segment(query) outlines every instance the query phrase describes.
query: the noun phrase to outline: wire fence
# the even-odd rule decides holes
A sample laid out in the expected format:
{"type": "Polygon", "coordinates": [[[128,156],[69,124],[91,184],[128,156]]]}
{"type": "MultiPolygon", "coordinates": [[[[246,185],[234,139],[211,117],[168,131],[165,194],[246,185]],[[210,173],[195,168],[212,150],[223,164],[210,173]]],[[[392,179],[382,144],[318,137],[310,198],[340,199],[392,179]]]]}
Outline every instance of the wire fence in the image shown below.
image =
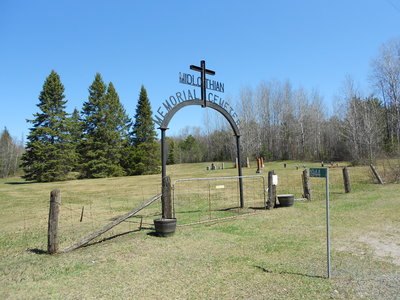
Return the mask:
{"type": "MultiPolygon", "coordinates": [[[[306,165],[302,166],[297,166],[293,168],[293,166],[276,171],[279,178],[279,183],[277,187],[277,194],[294,194],[295,199],[303,199],[304,195],[302,179],[302,173],[306,168],[309,172],[309,167],[306,165]]],[[[362,189],[366,184],[375,182],[375,179],[371,171],[369,166],[359,166],[348,168],[348,172],[350,179],[350,185],[352,190],[362,189]]],[[[343,166],[336,165],[328,167],[329,173],[330,199],[335,199],[341,194],[345,193],[343,173],[343,166]]],[[[325,178],[318,178],[310,177],[309,180],[311,192],[311,199],[316,200],[325,199],[325,178]]],[[[380,165],[376,168],[382,175],[384,172],[384,166],[380,165]]]]}
{"type": "MultiPolygon", "coordinates": [[[[107,225],[126,213],[136,208],[155,195],[148,192],[138,192],[127,197],[119,198],[115,198],[111,195],[104,195],[99,199],[85,199],[79,198],[79,202],[72,193],[63,192],[60,209],[59,224],[60,249],[64,248],[107,225]]],[[[92,241],[91,243],[95,243],[140,230],[152,228],[153,224],[153,219],[161,215],[161,201],[156,201],[144,210],[129,218],[92,241]]],[[[159,188],[155,190],[161,190],[161,186],[159,188]]]]}
{"type": "Polygon", "coordinates": [[[210,221],[232,217],[250,213],[256,209],[265,208],[266,195],[265,186],[265,177],[256,175],[255,176],[215,177],[186,179],[176,180],[173,184],[173,195],[174,217],[178,219],[178,225],[185,225],[210,221]],[[243,196],[245,200],[245,208],[240,208],[240,201],[239,178],[243,181],[243,196]]]}
{"type": "MultiPolygon", "coordinates": [[[[183,179],[175,180],[173,184],[173,198],[174,216],[178,221],[178,225],[187,225],[237,217],[258,212],[259,209],[264,209],[267,195],[267,177],[266,172],[262,175],[242,176],[243,192],[245,207],[240,209],[239,177],[218,177],[183,179]]],[[[76,195],[73,191],[64,191],[62,196],[61,209],[59,224],[60,248],[66,247],[89,234],[101,228],[127,212],[135,208],[153,196],[149,191],[140,190],[128,197],[115,198],[112,194],[97,195],[91,198],[85,199],[76,195]]],[[[94,240],[91,244],[143,229],[153,229],[153,219],[161,217],[161,202],[157,201],[151,205],[94,240]]],[[[301,177],[303,168],[289,169],[277,170],[278,179],[277,194],[294,194],[296,199],[303,199],[303,189],[301,177]]],[[[343,180],[341,167],[329,168],[331,199],[344,192],[343,180]]],[[[310,182],[313,200],[321,200],[325,198],[325,185],[320,178],[310,178],[310,182]]],[[[368,167],[361,167],[366,171],[350,173],[352,185],[356,187],[361,184],[373,180],[368,167]]],[[[43,215],[39,222],[46,227],[47,215],[43,215]]],[[[28,214],[24,216],[24,224],[32,224],[28,214]]],[[[25,225],[25,235],[29,233],[29,227],[25,225]]],[[[157,191],[161,191],[161,187],[157,187],[157,191]]]]}
{"type": "MultiPolygon", "coordinates": [[[[234,217],[256,212],[258,208],[265,208],[267,179],[268,170],[264,169],[262,175],[248,176],[242,177],[245,208],[240,208],[239,177],[201,178],[175,181],[173,190],[174,214],[178,221],[178,225],[182,225],[234,217]]],[[[137,207],[150,198],[161,191],[161,185],[151,189],[132,186],[132,193],[123,192],[119,193],[96,191],[82,195],[78,190],[68,189],[61,191],[62,197],[59,220],[60,249],[66,247],[89,234],[101,228],[122,215],[137,207]]],[[[20,207],[20,216],[2,225],[3,239],[6,248],[8,244],[18,244],[24,248],[34,248],[43,249],[47,239],[48,208],[49,204],[48,198],[34,202],[30,198],[29,193],[13,203],[12,209],[4,206],[1,213],[6,216],[8,211],[15,211],[16,207],[20,207]]],[[[153,219],[161,217],[161,201],[156,201],[148,207],[109,231],[92,242],[97,242],[117,236],[143,229],[153,229],[153,219]]],[[[294,194],[295,199],[303,198],[303,189],[301,176],[302,171],[309,166],[295,166],[291,165],[286,168],[281,168],[274,170],[278,177],[277,194],[294,194]]],[[[368,166],[350,167],[349,172],[352,191],[364,189],[365,185],[376,182],[368,166]]],[[[344,193],[342,166],[329,167],[330,185],[330,196],[332,200],[344,193]]],[[[325,187],[324,180],[319,178],[310,178],[312,200],[325,200],[325,187]]],[[[383,165],[377,165],[376,169],[384,176],[388,168],[383,165]]],[[[118,185],[114,188],[118,192],[118,185]]]]}

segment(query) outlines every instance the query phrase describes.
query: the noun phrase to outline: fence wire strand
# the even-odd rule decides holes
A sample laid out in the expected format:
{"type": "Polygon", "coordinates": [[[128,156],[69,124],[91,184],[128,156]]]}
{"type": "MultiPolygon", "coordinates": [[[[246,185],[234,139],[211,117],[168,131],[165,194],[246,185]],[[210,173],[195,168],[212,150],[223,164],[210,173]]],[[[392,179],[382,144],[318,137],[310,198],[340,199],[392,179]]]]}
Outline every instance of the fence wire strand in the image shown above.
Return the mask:
{"type": "Polygon", "coordinates": [[[174,216],[178,219],[178,224],[184,225],[229,218],[230,217],[242,215],[252,212],[251,208],[264,208],[265,186],[265,177],[258,175],[253,176],[242,176],[245,204],[245,208],[240,208],[239,185],[239,177],[230,177],[200,178],[176,180],[173,185],[174,216]]]}

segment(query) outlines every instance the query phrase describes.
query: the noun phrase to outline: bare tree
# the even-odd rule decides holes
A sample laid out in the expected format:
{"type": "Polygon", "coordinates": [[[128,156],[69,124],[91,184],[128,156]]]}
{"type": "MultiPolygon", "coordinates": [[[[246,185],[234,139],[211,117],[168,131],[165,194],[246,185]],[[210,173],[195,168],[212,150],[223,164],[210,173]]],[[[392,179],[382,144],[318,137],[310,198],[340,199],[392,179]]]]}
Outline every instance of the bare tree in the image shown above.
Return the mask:
{"type": "Polygon", "coordinates": [[[261,151],[261,139],[260,132],[257,120],[257,108],[256,108],[253,94],[253,90],[249,87],[245,87],[240,91],[240,95],[239,99],[237,103],[237,109],[240,120],[241,143],[243,151],[243,159],[247,156],[258,156],[261,151]]]}
{"type": "Polygon", "coordinates": [[[13,175],[15,175],[18,169],[19,165],[20,159],[24,151],[23,143],[18,141],[9,134],[9,133],[6,127],[0,135],[0,178],[4,178],[13,175]]]}
{"type": "Polygon", "coordinates": [[[274,141],[275,136],[274,135],[271,112],[272,108],[272,99],[274,91],[274,82],[261,82],[257,87],[255,95],[255,105],[257,108],[256,113],[259,125],[259,134],[261,142],[260,156],[263,156],[265,159],[272,158],[272,148],[274,141]]]}
{"type": "Polygon", "coordinates": [[[392,142],[396,142],[398,149],[400,146],[400,38],[389,41],[382,45],[378,56],[372,60],[371,67],[372,65],[371,79],[374,86],[381,95],[385,105],[387,124],[386,123],[387,130],[387,138],[392,142]]]}
{"type": "Polygon", "coordinates": [[[383,123],[384,118],[383,117],[384,113],[383,109],[379,100],[375,98],[367,98],[359,104],[360,108],[359,108],[362,121],[361,143],[363,146],[364,151],[363,156],[368,158],[370,164],[375,160],[376,156],[380,151],[382,145],[383,139],[384,121],[383,123]]]}
{"type": "Polygon", "coordinates": [[[361,144],[360,140],[361,136],[361,128],[362,124],[360,120],[361,114],[358,106],[360,98],[359,94],[355,86],[354,80],[349,76],[347,76],[343,84],[343,111],[346,112],[344,117],[342,131],[341,131],[346,141],[347,141],[348,147],[352,149],[351,153],[353,161],[358,162],[361,158],[361,144]]]}

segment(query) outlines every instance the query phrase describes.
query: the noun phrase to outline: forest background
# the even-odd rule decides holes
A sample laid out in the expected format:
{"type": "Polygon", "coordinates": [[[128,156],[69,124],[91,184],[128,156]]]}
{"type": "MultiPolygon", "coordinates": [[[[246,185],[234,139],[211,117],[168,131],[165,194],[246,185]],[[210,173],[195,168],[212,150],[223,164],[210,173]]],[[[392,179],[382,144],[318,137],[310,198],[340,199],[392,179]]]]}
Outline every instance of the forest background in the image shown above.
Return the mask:
{"type": "MultiPolygon", "coordinates": [[[[293,88],[291,82],[273,80],[261,83],[254,89],[248,87],[242,88],[234,109],[239,114],[243,156],[251,158],[263,157],[267,160],[287,160],[291,159],[329,161],[350,160],[354,165],[373,162],[377,157],[398,155],[400,147],[400,39],[392,39],[381,46],[378,56],[371,60],[370,85],[376,93],[365,96],[350,76],[344,79],[341,90],[333,106],[333,113],[328,114],[321,94],[315,90],[309,91],[302,88],[293,88]]],[[[0,176],[5,177],[17,174],[21,165],[26,180],[50,181],[74,178],[90,178],[131,175],[159,173],[159,144],[152,116],[151,104],[144,86],[140,89],[135,116],[131,117],[127,115],[112,81],[106,85],[98,72],[89,90],[88,100],[84,102],[81,109],[70,112],[65,111],[67,102],[60,76],[53,70],[45,80],[39,99],[39,110],[29,122],[33,124],[26,142],[11,136],[6,127],[0,134],[0,176]]],[[[204,119],[204,128],[186,126],[179,135],[168,137],[168,164],[209,161],[234,161],[236,156],[235,144],[229,124],[220,117],[206,113],[204,119]]]]}

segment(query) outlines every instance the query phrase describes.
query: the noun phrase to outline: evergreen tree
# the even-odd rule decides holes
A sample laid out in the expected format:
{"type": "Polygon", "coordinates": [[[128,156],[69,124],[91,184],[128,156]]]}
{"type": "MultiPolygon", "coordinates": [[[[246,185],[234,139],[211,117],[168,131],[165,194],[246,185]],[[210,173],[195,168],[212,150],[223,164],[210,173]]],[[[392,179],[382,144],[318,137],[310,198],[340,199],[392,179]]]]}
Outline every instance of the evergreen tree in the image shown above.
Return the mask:
{"type": "Polygon", "coordinates": [[[54,70],[50,74],[46,79],[39,97],[39,113],[34,114],[35,119],[27,121],[33,124],[28,137],[27,151],[22,157],[25,174],[24,178],[41,182],[46,182],[66,179],[74,164],[76,157],[74,150],[69,137],[67,122],[67,114],[65,111],[65,106],[67,102],[64,95],[64,87],[61,82],[59,76],[54,70]]]}
{"type": "Polygon", "coordinates": [[[79,143],[82,137],[82,129],[83,124],[81,119],[79,109],[75,108],[68,121],[69,121],[68,125],[72,143],[77,144],[79,143]]]}
{"type": "Polygon", "coordinates": [[[142,84],[136,111],[135,118],[135,122],[133,126],[132,137],[133,146],[137,146],[143,143],[151,143],[157,141],[154,122],[152,118],[152,112],[150,102],[147,95],[147,91],[142,84]]]}
{"type": "Polygon", "coordinates": [[[154,126],[154,122],[152,118],[152,112],[150,102],[148,98],[146,89],[142,85],[139,97],[138,103],[136,108],[135,121],[133,126],[131,144],[132,144],[130,162],[128,168],[128,173],[131,175],[152,174],[160,172],[160,148],[158,143],[154,126]]]}
{"type": "Polygon", "coordinates": [[[203,155],[204,153],[203,146],[196,138],[191,135],[188,135],[186,139],[181,141],[178,146],[180,151],[181,162],[190,162],[188,163],[198,162],[202,161],[203,155]]]}
{"type": "Polygon", "coordinates": [[[79,148],[81,163],[81,168],[82,176],[88,178],[93,178],[117,176],[124,175],[124,171],[121,165],[121,160],[124,143],[128,141],[127,133],[129,125],[129,120],[119,100],[119,97],[112,83],[107,88],[102,79],[100,74],[97,73],[93,82],[89,89],[89,94],[88,101],[84,103],[82,112],[83,118],[83,137],[79,148]]]}
{"type": "Polygon", "coordinates": [[[167,165],[175,164],[176,162],[175,144],[174,140],[171,138],[167,138],[168,153],[167,156],[167,165]]]}
{"type": "Polygon", "coordinates": [[[78,166],[79,158],[78,147],[82,137],[82,128],[83,124],[81,119],[79,110],[76,107],[73,112],[67,121],[68,121],[68,130],[70,134],[70,139],[75,152],[77,156],[76,163],[73,168],[73,171],[78,171],[78,166]]]}

